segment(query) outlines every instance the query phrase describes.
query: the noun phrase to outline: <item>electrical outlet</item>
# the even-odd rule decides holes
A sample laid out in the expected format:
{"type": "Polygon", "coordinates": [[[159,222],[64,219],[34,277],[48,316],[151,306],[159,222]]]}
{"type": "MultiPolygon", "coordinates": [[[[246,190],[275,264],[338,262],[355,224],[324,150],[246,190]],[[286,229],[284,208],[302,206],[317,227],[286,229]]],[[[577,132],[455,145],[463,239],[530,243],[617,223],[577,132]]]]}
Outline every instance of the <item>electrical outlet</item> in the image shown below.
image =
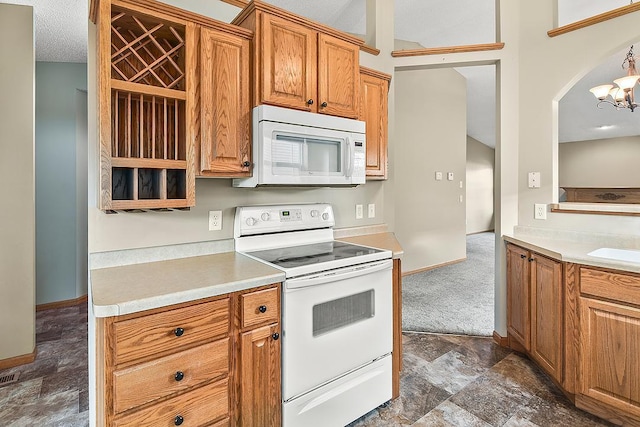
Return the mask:
{"type": "Polygon", "coordinates": [[[218,210],[216,211],[209,211],[209,231],[217,231],[222,230],[222,211],[218,210]]]}
{"type": "Polygon", "coordinates": [[[375,218],[375,204],[371,203],[372,204],[368,204],[368,218],[375,218]]]}
{"type": "Polygon", "coordinates": [[[452,172],[448,172],[447,175],[447,180],[452,181],[454,180],[454,173],[452,172]]]}
{"type": "Polygon", "coordinates": [[[545,204],[534,204],[534,219],[545,220],[547,219],[547,205],[545,204]]]}
{"type": "Polygon", "coordinates": [[[356,211],[355,216],[356,214],[356,219],[363,219],[363,205],[361,204],[357,204],[356,207],[356,211]]]}
{"type": "Polygon", "coordinates": [[[439,181],[443,179],[443,173],[438,171],[436,171],[435,174],[435,180],[438,180],[439,181]]]}

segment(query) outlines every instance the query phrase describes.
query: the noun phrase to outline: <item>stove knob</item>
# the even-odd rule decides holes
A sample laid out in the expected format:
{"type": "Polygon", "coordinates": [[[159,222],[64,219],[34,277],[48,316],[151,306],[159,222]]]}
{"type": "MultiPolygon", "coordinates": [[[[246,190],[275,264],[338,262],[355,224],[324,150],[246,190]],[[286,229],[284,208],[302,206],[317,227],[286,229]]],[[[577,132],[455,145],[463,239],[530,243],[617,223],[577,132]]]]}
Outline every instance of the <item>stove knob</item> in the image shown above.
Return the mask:
{"type": "Polygon", "coordinates": [[[250,217],[246,219],[246,223],[248,226],[252,226],[256,224],[257,222],[256,218],[250,217]]]}
{"type": "Polygon", "coordinates": [[[322,214],[322,219],[324,220],[328,220],[329,218],[329,214],[325,212],[325,213],[322,214]]]}
{"type": "Polygon", "coordinates": [[[319,216],[319,211],[317,210],[311,210],[310,215],[314,218],[319,216]]]}
{"type": "Polygon", "coordinates": [[[261,219],[264,221],[268,221],[270,218],[270,214],[266,212],[264,212],[263,214],[262,212],[261,219]]]}

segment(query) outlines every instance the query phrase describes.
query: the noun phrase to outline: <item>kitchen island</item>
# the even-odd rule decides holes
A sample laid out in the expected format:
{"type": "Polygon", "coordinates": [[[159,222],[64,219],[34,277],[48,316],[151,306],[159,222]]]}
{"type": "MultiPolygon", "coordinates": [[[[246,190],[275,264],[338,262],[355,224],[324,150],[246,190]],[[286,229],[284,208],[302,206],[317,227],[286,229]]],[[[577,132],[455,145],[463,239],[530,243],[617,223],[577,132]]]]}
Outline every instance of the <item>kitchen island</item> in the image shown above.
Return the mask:
{"type": "MultiPolygon", "coordinates": [[[[516,227],[513,236],[503,236],[506,245],[507,267],[507,338],[500,341],[513,349],[527,354],[547,373],[577,407],[620,425],[640,425],[640,263],[611,258],[594,256],[593,251],[603,248],[621,249],[633,253],[640,250],[637,237],[600,235],[516,227]]],[[[617,251],[604,251],[605,255],[613,254],[617,251]]]]}

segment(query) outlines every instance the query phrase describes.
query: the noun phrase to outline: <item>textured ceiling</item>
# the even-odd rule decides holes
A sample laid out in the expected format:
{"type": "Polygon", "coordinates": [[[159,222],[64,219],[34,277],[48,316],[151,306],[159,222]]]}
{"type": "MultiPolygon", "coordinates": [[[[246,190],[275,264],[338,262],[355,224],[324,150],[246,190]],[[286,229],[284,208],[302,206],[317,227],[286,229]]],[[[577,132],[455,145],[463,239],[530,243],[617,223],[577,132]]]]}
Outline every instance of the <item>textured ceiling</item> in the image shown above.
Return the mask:
{"type": "Polygon", "coordinates": [[[86,62],[87,50],[87,32],[88,0],[0,0],[0,3],[5,3],[34,6],[36,45],[36,60],[48,62],[73,62],[82,63],[86,62]]]}
{"type": "MultiPolygon", "coordinates": [[[[494,42],[495,38],[495,0],[490,0],[396,0],[395,38],[428,47],[494,42]]],[[[600,109],[596,108],[596,100],[588,91],[589,87],[610,82],[623,74],[620,65],[627,50],[615,54],[601,66],[589,73],[566,94],[559,104],[559,138],[561,142],[615,137],[640,134],[640,121],[635,118],[640,112],[618,111],[607,105],[600,109]],[[599,129],[603,125],[612,125],[607,129],[599,129]]],[[[36,26],[36,57],[37,61],[60,62],[86,62],[88,0],[0,0],[0,2],[34,6],[36,26]]],[[[468,81],[468,134],[489,146],[495,146],[495,66],[478,66],[456,68],[468,81]]],[[[275,5],[347,32],[361,34],[366,33],[366,0],[322,0],[319,8],[319,0],[266,0],[275,5]]],[[[629,4],[629,0],[558,0],[559,25],[576,21],[615,8],[629,4]]],[[[175,4],[180,2],[166,1],[175,4]]]]}

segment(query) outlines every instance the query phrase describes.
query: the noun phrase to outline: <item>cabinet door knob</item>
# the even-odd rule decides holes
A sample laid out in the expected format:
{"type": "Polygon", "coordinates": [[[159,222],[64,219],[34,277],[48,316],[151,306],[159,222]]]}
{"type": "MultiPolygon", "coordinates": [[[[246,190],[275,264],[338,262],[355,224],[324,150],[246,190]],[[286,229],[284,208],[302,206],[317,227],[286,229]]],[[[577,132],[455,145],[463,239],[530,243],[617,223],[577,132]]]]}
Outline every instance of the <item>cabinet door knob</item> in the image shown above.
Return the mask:
{"type": "Polygon", "coordinates": [[[245,161],[241,164],[243,165],[241,166],[246,168],[251,166],[251,163],[249,161],[245,161]]]}
{"type": "Polygon", "coordinates": [[[184,422],[184,418],[180,415],[177,415],[174,419],[174,423],[176,426],[180,426],[184,422]]]}
{"type": "Polygon", "coordinates": [[[265,313],[267,310],[267,306],[263,305],[260,305],[258,309],[260,313],[265,313]]]}
{"type": "Polygon", "coordinates": [[[522,259],[526,258],[526,255],[522,254],[520,254],[520,258],[522,259]]]}
{"type": "Polygon", "coordinates": [[[279,332],[278,334],[277,332],[272,335],[273,340],[278,340],[279,338],[279,332]]]}
{"type": "Polygon", "coordinates": [[[529,258],[528,261],[530,262],[532,262],[536,259],[534,258],[529,258]]]}
{"type": "Polygon", "coordinates": [[[174,333],[177,338],[178,337],[182,336],[184,333],[184,329],[180,327],[179,327],[174,330],[174,333]]]}
{"type": "Polygon", "coordinates": [[[175,381],[179,381],[183,380],[184,376],[184,373],[181,371],[177,371],[174,376],[175,381]]]}
{"type": "Polygon", "coordinates": [[[306,103],[309,105],[312,105],[314,103],[313,99],[308,99],[306,103]]]}
{"type": "Polygon", "coordinates": [[[323,102],[321,105],[322,108],[326,108],[328,104],[326,103],[328,102],[323,102]]]}

